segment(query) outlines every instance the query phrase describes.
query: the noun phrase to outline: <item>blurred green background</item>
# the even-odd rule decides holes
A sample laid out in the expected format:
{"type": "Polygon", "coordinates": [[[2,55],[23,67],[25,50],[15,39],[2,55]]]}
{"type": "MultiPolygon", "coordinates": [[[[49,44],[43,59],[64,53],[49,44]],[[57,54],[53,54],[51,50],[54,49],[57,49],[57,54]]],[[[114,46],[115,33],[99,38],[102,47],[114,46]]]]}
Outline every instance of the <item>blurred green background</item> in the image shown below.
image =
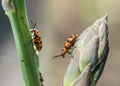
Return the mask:
{"type": "MultiPolygon", "coordinates": [[[[27,0],[27,5],[28,17],[33,19],[37,24],[37,28],[40,30],[43,42],[43,48],[40,53],[40,69],[44,76],[44,82],[45,86],[61,86],[65,71],[69,63],[70,58],[71,57],[67,54],[65,59],[62,58],[52,59],[53,56],[61,53],[61,50],[67,37],[72,33],[79,34],[86,28],[94,22],[99,18],[103,16],[104,16],[105,13],[108,13],[109,31],[109,38],[110,50],[107,62],[105,68],[105,69],[99,81],[98,82],[97,86],[120,86],[120,44],[120,28],[119,30],[120,25],[120,21],[119,17],[120,13],[119,4],[120,6],[120,0],[27,0]]],[[[20,69],[20,65],[19,64],[15,45],[11,28],[9,21],[3,10],[0,1],[0,86],[24,86],[20,69]]]]}

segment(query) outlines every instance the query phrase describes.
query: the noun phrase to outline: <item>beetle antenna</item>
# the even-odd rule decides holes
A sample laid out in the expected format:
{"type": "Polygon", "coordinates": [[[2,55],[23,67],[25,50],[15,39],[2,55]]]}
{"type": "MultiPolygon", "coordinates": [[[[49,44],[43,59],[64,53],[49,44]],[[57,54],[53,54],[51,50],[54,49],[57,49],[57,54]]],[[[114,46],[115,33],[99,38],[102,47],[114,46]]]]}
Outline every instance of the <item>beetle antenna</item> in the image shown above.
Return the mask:
{"type": "Polygon", "coordinates": [[[34,29],[36,27],[36,23],[35,22],[34,24],[32,19],[30,19],[32,29],[34,29]]]}
{"type": "Polygon", "coordinates": [[[53,59],[63,56],[62,54],[58,55],[55,56],[51,58],[53,58],[53,59]]]}
{"type": "Polygon", "coordinates": [[[36,23],[35,22],[33,28],[37,27],[36,26],[36,23]]]}
{"type": "Polygon", "coordinates": [[[32,29],[35,28],[33,26],[33,22],[31,18],[30,20],[32,29]]]}

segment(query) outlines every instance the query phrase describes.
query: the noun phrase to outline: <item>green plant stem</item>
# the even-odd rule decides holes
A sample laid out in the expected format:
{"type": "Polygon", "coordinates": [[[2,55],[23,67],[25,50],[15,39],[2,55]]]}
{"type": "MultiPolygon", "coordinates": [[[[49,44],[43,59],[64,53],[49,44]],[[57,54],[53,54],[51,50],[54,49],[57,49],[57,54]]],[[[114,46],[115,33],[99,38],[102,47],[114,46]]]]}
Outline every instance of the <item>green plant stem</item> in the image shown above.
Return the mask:
{"type": "Polygon", "coordinates": [[[26,10],[25,0],[10,0],[12,1],[6,0],[2,0],[2,4],[3,8],[9,19],[11,24],[14,37],[17,50],[19,58],[20,65],[21,65],[22,72],[25,84],[25,86],[41,86],[40,78],[39,73],[39,69],[38,60],[38,56],[35,55],[35,50],[34,52],[33,44],[31,38],[30,30],[28,29],[31,27],[29,27],[27,15],[26,10]]]}

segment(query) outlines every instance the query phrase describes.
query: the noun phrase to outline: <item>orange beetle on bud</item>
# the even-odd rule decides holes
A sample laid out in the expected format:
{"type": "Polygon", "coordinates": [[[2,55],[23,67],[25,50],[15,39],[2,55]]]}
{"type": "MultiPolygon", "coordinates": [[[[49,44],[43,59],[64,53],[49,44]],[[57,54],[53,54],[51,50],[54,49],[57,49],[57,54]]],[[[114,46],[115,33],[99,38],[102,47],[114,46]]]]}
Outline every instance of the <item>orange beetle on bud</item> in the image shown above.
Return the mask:
{"type": "Polygon", "coordinates": [[[64,58],[66,54],[66,53],[70,54],[72,53],[68,51],[71,49],[73,48],[71,47],[73,47],[75,43],[77,38],[78,38],[78,36],[74,34],[70,35],[66,40],[67,40],[67,43],[66,41],[62,50],[62,54],[54,56],[53,58],[59,57],[62,56],[64,58]]]}

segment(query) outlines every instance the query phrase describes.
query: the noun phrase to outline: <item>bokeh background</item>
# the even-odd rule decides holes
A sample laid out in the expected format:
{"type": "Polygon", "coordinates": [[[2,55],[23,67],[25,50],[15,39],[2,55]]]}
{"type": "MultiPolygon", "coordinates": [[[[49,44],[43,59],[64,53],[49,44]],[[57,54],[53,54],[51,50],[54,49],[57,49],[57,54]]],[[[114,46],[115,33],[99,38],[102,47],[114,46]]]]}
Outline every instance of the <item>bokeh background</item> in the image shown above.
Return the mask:
{"type": "MultiPolygon", "coordinates": [[[[72,33],[79,34],[86,28],[90,25],[95,21],[106,13],[108,13],[109,27],[109,32],[110,50],[107,62],[105,68],[105,69],[99,81],[98,82],[97,86],[120,86],[120,37],[120,21],[119,17],[120,13],[120,0],[27,0],[27,5],[28,17],[31,18],[37,23],[37,27],[38,27],[41,33],[43,41],[43,48],[40,53],[40,69],[43,74],[44,74],[45,86],[61,86],[65,71],[69,63],[70,58],[67,54],[65,59],[61,58],[56,59],[52,59],[52,56],[56,55],[61,53],[61,50],[67,37],[72,33]]],[[[4,12],[1,5],[1,1],[0,4],[0,86],[24,86],[24,82],[23,81],[19,63],[17,53],[13,36],[10,24],[7,17],[4,12]]]]}

